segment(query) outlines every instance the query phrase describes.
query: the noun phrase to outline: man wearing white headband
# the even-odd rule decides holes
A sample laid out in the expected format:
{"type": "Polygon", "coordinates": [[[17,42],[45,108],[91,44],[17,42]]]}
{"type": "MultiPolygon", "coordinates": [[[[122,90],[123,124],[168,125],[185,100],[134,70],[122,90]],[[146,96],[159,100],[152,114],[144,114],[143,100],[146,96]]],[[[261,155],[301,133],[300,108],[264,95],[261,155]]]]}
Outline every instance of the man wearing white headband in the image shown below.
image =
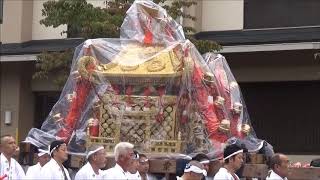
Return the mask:
{"type": "Polygon", "coordinates": [[[131,162],[131,164],[129,166],[127,174],[129,180],[141,180],[141,178],[140,174],[138,170],[139,162],[139,153],[136,151],[134,151],[135,156],[131,162]]]}
{"type": "Polygon", "coordinates": [[[42,167],[48,162],[49,162],[50,158],[49,151],[47,150],[38,149],[38,151],[39,151],[37,155],[38,163],[28,168],[26,175],[26,179],[43,179],[39,177],[40,172],[42,167]]]}
{"type": "Polygon", "coordinates": [[[149,174],[148,175],[149,167],[149,161],[146,155],[144,154],[139,154],[139,160],[138,171],[140,175],[142,180],[149,180],[154,179],[156,178],[149,174]]]}
{"type": "MultiPolygon", "coordinates": [[[[209,171],[209,166],[210,162],[209,158],[206,154],[200,153],[198,154],[196,154],[193,158],[192,156],[192,160],[198,161],[199,162],[203,165],[205,170],[206,170],[207,174],[209,171]]],[[[203,180],[208,179],[210,178],[206,178],[209,176],[206,176],[202,178],[203,180]]],[[[211,178],[213,178],[212,176],[211,178]]]]}
{"type": "Polygon", "coordinates": [[[214,180],[238,180],[240,179],[236,174],[235,172],[240,169],[243,164],[243,149],[242,149],[238,146],[235,144],[234,144],[227,146],[224,150],[224,166],[220,168],[216,175],[214,176],[214,180]]]}
{"type": "Polygon", "coordinates": [[[205,171],[204,167],[200,162],[196,161],[190,161],[186,166],[184,170],[184,173],[181,178],[177,176],[177,180],[200,180],[205,176],[207,175],[206,169],[205,171]]]}
{"type": "Polygon", "coordinates": [[[90,147],[86,157],[88,161],[77,173],[75,177],[75,180],[86,180],[101,179],[103,178],[102,174],[103,172],[104,171],[100,170],[106,166],[106,157],[105,150],[103,146],[96,146],[94,145],[90,147]]]}
{"type": "Polygon", "coordinates": [[[67,146],[65,142],[57,140],[52,142],[49,149],[50,149],[51,160],[41,168],[40,177],[41,179],[50,180],[69,180],[71,179],[67,170],[63,165],[63,164],[67,159],[68,161],[67,146]]]}

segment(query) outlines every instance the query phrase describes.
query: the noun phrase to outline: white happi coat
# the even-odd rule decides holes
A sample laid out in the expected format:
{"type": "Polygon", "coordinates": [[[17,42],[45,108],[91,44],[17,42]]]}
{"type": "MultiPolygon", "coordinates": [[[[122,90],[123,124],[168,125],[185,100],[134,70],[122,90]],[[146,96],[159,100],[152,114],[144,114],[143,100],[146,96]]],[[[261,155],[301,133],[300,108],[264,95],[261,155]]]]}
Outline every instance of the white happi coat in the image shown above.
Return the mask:
{"type": "Polygon", "coordinates": [[[141,177],[139,172],[138,171],[134,174],[133,174],[129,172],[127,172],[127,176],[129,180],[141,180],[141,177]]]}
{"type": "Polygon", "coordinates": [[[41,167],[40,163],[38,163],[34,165],[29,167],[26,174],[26,179],[42,179],[39,177],[40,173],[42,167],[41,167]]]}
{"type": "Polygon", "coordinates": [[[277,174],[272,170],[271,169],[270,173],[266,178],[266,180],[287,180],[287,178],[285,178],[287,177],[283,178],[277,174]]]}
{"type": "MultiPolygon", "coordinates": [[[[146,178],[148,179],[146,180],[158,180],[158,178],[157,177],[153,175],[148,173],[146,178]]],[[[165,180],[165,177],[164,177],[160,180],[165,180]]]]}
{"type": "Polygon", "coordinates": [[[90,163],[88,161],[77,173],[75,177],[75,180],[90,180],[99,179],[101,180],[103,177],[103,171],[99,169],[99,174],[96,174],[93,169],[90,163]]]}
{"type": "Polygon", "coordinates": [[[117,164],[112,168],[108,169],[109,170],[104,171],[103,179],[118,180],[128,180],[127,172],[125,172],[122,168],[122,167],[117,164]]]}
{"type": "Polygon", "coordinates": [[[239,180],[240,178],[235,174],[234,174],[237,179],[236,179],[230,174],[226,168],[223,167],[222,166],[216,174],[215,173],[214,180],[239,180]]]}
{"type": "Polygon", "coordinates": [[[0,156],[0,177],[2,177],[6,176],[7,177],[3,179],[6,180],[10,180],[14,179],[16,180],[25,179],[25,174],[23,169],[20,165],[15,159],[11,158],[10,160],[10,164],[9,166],[9,161],[2,153],[0,156]]]}
{"type": "Polygon", "coordinates": [[[68,172],[66,168],[61,169],[58,163],[52,158],[51,159],[51,160],[42,167],[40,173],[40,179],[51,180],[64,180],[64,176],[62,171],[64,171],[68,180],[71,180],[68,172]]]}

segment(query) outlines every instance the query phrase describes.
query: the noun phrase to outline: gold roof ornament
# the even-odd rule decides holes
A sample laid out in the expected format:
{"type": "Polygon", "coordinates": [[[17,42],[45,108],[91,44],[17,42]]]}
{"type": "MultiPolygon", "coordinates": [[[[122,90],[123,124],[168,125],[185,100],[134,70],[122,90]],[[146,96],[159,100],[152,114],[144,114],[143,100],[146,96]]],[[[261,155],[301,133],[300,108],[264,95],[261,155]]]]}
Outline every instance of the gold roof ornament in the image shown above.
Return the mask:
{"type": "Polygon", "coordinates": [[[184,64],[183,63],[183,53],[181,45],[177,43],[173,45],[166,48],[162,46],[147,46],[139,44],[128,44],[112,59],[110,63],[104,64],[99,63],[94,57],[90,56],[84,56],[79,59],[78,66],[78,70],[80,75],[84,78],[96,83],[101,80],[97,77],[102,77],[107,79],[111,83],[120,83],[123,78],[127,78],[127,82],[134,84],[153,83],[159,84],[164,83],[169,79],[174,79],[181,76],[182,74],[184,64]],[[95,66],[95,70],[91,74],[88,70],[88,66],[95,66]]]}
{"type": "Polygon", "coordinates": [[[100,72],[103,76],[110,77],[122,76],[127,77],[172,77],[179,76],[181,73],[183,65],[182,56],[177,53],[176,51],[182,50],[180,45],[171,46],[166,49],[161,46],[145,46],[137,44],[129,44],[117,55],[115,57],[110,63],[106,64],[101,64],[102,69],[100,72]]]}

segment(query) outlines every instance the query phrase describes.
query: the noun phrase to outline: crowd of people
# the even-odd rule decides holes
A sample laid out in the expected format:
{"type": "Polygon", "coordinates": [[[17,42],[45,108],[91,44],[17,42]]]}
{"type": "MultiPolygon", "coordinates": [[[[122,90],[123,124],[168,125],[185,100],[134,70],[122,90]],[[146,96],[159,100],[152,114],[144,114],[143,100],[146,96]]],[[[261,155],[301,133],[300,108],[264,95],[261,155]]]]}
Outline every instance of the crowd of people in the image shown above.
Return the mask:
{"type": "MultiPolygon", "coordinates": [[[[162,176],[158,176],[149,173],[149,160],[147,156],[136,151],[133,144],[126,142],[121,142],[116,145],[114,149],[114,156],[115,164],[112,168],[105,170],[107,162],[105,150],[103,146],[93,145],[89,147],[86,156],[87,163],[79,169],[79,170],[74,176],[70,176],[69,171],[62,165],[68,158],[67,145],[65,142],[57,140],[52,142],[47,149],[39,149],[37,156],[38,163],[28,168],[25,174],[22,167],[14,158],[17,148],[16,142],[13,136],[7,135],[1,136],[0,147],[0,180],[29,179],[71,180],[72,179],[77,180],[104,179],[108,180],[115,179],[138,180],[149,180],[166,179],[162,176]]],[[[184,167],[183,174],[175,178],[179,180],[239,180],[238,172],[244,164],[244,149],[235,144],[232,144],[225,147],[223,157],[223,165],[213,177],[208,175],[210,159],[204,154],[196,154],[184,167]]],[[[270,159],[270,170],[266,180],[286,180],[288,175],[289,160],[287,156],[283,154],[274,154],[270,159]]]]}

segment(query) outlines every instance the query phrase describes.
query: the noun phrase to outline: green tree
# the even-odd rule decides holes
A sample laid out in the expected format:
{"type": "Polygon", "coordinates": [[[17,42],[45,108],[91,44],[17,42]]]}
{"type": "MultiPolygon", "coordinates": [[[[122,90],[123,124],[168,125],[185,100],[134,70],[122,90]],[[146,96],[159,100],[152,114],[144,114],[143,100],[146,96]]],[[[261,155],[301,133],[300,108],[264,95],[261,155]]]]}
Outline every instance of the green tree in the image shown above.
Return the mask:
{"type": "MultiPolygon", "coordinates": [[[[81,37],[85,39],[92,38],[109,37],[107,38],[119,37],[120,33],[120,28],[126,13],[126,12],[133,2],[135,0],[121,0],[105,1],[105,8],[95,7],[91,4],[86,2],[86,0],[60,0],[56,1],[49,1],[43,4],[42,14],[45,18],[39,22],[47,27],[51,26],[56,27],[63,25],[67,25],[67,30],[60,33],[62,34],[66,33],[68,37],[72,38],[77,37],[81,37]]],[[[32,78],[48,78],[49,74],[53,73],[55,74],[54,83],[60,87],[63,86],[68,76],[68,72],[70,71],[70,66],[72,58],[73,50],[67,50],[64,52],[44,52],[39,55],[36,67],[36,71],[32,78]]],[[[166,0],[154,0],[155,3],[162,4],[162,7],[175,19],[181,17],[195,21],[195,17],[185,13],[182,9],[187,8],[197,4],[195,0],[175,0],[177,1],[166,0]],[[170,5],[167,4],[170,1],[170,5]]],[[[212,41],[207,41],[197,40],[191,35],[196,31],[191,27],[183,27],[188,39],[190,39],[196,46],[201,53],[219,50],[222,48],[218,44],[212,41]]]]}

